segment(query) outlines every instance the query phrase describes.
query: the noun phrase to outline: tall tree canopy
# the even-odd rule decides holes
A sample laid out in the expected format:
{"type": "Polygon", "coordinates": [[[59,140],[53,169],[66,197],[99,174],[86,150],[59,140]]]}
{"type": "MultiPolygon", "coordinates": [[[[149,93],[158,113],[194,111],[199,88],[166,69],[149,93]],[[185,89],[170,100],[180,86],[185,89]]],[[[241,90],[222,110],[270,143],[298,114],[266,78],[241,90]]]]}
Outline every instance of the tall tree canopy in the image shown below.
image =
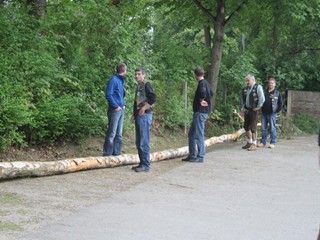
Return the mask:
{"type": "MultiPolygon", "coordinates": [[[[320,91],[320,25],[320,0],[303,1],[299,0],[253,0],[249,1],[223,0],[210,1],[206,0],[100,0],[54,0],[50,1],[38,0],[18,1],[0,1],[0,88],[0,149],[5,150],[14,145],[24,146],[61,141],[76,140],[89,135],[103,135],[107,123],[104,93],[107,81],[114,72],[115,65],[119,62],[128,63],[129,69],[126,83],[128,111],[130,115],[135,83],[132,69],[143,65],[147,70],[148,77],[159,94],[159,100],[155,109],[155,120],[159,126],[177,128],[190,120],[191,109],[186,113],[184,109],[183,82],[189,82],[188,103],[192,101],[195,84],[192,71],[196,66],[202,66],[207,70],[209,82],[215,93],[214,100],[216,109],[221,112],[225,123],[229,121],[233,108],[237,108],[239,103],[239,91],[244,84],[244,77],[250,73],[254,74],[261,83],[265,84],[269,76],[275,76],[281,91],[285,88],[320,91]]],[[[131,126],[127,117],[124,130],[130,130],[131,126]]]]}

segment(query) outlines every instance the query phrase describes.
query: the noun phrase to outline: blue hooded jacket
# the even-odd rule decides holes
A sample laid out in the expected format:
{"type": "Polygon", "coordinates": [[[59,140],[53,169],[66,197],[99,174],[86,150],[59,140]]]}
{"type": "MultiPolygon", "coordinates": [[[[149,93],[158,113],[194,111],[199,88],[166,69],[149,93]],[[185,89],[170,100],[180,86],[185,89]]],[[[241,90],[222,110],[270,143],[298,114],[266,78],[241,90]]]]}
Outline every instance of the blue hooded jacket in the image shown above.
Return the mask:
{"type": "Polygon", "coordinates": [[[108,82],[106,90],[106,98],[109,104],[109,107],[114,109],[125,106],[125,102],[124,97],[125,93],[124,89],[124,85],[125,77],[120,75],[117,73],[115,73],[108,82]]]}

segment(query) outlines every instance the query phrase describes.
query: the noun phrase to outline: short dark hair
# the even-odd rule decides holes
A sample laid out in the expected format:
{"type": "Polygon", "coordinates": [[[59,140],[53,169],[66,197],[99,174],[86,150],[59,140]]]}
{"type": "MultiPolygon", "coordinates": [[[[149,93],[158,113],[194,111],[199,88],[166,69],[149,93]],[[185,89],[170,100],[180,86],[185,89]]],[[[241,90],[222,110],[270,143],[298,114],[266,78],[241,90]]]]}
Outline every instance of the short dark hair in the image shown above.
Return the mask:
{"type": "Polygon", "coordinates": [[[127,68],[127,66],[125,64],[121,63],[118,64],[116,69],[117,73],[123,73],[127,68]]]}
{"type": "Polygon", "coordinates": [[[198,67],[194,70],[194,74],[199,77],[204,76],[204,69],[200,67],[198,67]]]}
{"type": "Polygon", "coordinates": [[[268,81],[274,81],[275,84],[276,82],[276,81],[274,77],[270,77],[268,81]]]}
{"type": "Polygon", "coordinates": [[[145,71],[144,68],[140,67],[139,67],[135,69],[135,72],[140,72],[144,75],[145,75],[145,71]]]}

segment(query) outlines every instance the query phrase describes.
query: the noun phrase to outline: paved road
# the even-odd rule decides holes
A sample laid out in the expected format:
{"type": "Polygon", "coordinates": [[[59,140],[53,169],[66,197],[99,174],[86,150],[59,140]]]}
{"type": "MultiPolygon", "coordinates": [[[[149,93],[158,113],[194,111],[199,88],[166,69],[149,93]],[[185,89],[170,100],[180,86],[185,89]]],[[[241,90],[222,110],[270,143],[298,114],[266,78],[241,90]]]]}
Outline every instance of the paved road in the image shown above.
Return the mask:
{"type": "MultiPolygon", "coordinates": [[[[175,167],[153,177],[153,170],[149,173],[133,173],[146,178],[142,182],[122,191],[116,192],[104,200],[78,210],[53,222],[27,233],[18,239],[33,240],[130,240],[221,240],[265,240],[310,240],[316,239],[319,231],[320,217],[320,176],[316,136],[310,137],[299,137],[293,140],[281,140],[275,149],[258,149],[255,153],[240,149],[243,143],[228,143],[215,146],[207,155],[204,163],[184,163],[177,159],[175,167]]],[[[159,164],[167,164],[168,162],[154,164],[154,169],[159,164]]],[[[116,168],[112,171],[119,171],[124,168],[116,168]]],[[[130,171],[128,166],[125,171],[130,171]]]]}

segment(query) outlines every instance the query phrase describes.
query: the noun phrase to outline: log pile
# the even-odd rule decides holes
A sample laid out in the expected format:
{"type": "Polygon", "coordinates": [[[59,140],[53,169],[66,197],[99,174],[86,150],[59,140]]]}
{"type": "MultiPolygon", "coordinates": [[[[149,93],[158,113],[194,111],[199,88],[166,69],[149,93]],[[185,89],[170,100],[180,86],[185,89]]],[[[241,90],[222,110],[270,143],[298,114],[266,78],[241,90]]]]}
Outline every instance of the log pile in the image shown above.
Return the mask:
{"type": "MultiPolygon", "coordinates": [[[[28,161],[22,162],[0,162],[0,180],[12,179],[22,177],[37,177],[69,173],[84,170],[103,168],[107,168],[125,165],[136,164],[140,162],[137,154],[125,154],[119,156],[97,157],[75,158],[70,159],[46,162],[32,162],[28,161]]],[[[171,149],[152,153],[150,158],[151,162],[154,162],[182,157],[188,155],[188,146],[175,149],[171,149]]],[[[217,137],[213,137],[205,141],[206,147],[229,140],[237,140],[245,131],[241,129],[233,134],[228,134],[217,137]]]]}

